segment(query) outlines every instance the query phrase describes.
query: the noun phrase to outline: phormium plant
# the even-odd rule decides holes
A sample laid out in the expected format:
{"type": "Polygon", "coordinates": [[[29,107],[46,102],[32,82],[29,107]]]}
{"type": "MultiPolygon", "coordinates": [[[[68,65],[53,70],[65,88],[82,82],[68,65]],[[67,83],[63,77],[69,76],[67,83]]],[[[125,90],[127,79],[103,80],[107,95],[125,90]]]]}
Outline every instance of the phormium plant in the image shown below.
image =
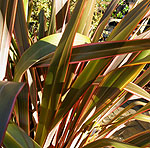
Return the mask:
{"type": "Polygon", "coordinates": [[[147,121],[149,122],[149,116],[142,113],[150,109],[150,102],[146,103],[136,100],[131,104],[125,108],[107,123],[102,125],[103,119],[134,95],[149,100],[150,96],[143,88],[149,81],[150,69],[143,70],[146,64],[150,63],[150,47],[149,30],[143,30],[149,16],[148,13],[150,4],[150,0],[143,0],[139,3],[138,1],[122,20],[118,24],[111,33],[105,42],[99,42],[99,39],[113,12],[120,0],[112,0],[103,15],[94,34],[91,39],[88,36],[91,30],[91,26],[96,0],[78,0],[73,12],[70,17],[70,0],[51,0],[51,11],[49,23],[46,22],[43,9],[41,9],[39,16],[39,27],[38,34],[34,34],[30,39],[28,25],[30,20],[32,5],[32,1],[24,0],[6,0],[0,2],[0,81],[0,141],[2,147],[11,148],[37,147],[62,148],[79,147],[90,148],[110,146],[118,148],[130,148],[145,147],[149,146],[150,134],[148,130],[123,140],[122,142],[111,139],[111,135],[123,125],[132,119],[147,121]],[[121,117],[122,114],[137,105],[142,106],[136,113],[121,117]]]}

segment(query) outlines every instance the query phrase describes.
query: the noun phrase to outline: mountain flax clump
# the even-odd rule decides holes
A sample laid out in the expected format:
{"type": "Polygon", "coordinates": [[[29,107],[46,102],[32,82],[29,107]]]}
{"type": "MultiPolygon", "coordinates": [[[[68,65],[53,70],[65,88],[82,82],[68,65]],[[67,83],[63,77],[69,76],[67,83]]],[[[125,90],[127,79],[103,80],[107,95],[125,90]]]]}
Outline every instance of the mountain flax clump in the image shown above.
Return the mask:
{"type": "Polygon", "coordinates": [[[119,20],[113,17],[120,4],[120,0],[111,0],[106,8],[101,11],[101,16],[93,30],[94,19],[99,12],[98,8],[102,5],[103,1],[89,0],[77,0],[72,12],[72,1],[68,0],[58,0],[46,1],[49,6],[49,17],[45,17],[45,12],[46,8],[41,7],[36,28],[33,27],[31,22],[33,18],[32,9],[35,9],[35,4],[30,0],[6,0],[0,3],[0,61],[0,97],[1,101],[0,106],[0,142],[2,147],[11,148],[24,148],[29,147],[42,148],[82,148],[110,147],[121,148],[136,148],[140,147],[144,148],[149,146],[150,134],[149,130],[142,131],[120,139],[120,129],[126,131],[131,120],[137,120],[149,122],[149,116],[147,111],[150,109],[150,94],[144,88],[149,82],[150,70],[147,65],[150,63],[150,32],[148,27],[150,0],[138,0],[134,2],[131,9],[122,16],[119,20]],[[101,38],[109,27],[109,22],[118,21],[106,38],[101,38]],[[128,111],[140,105],[136,111],[128,113],[128,111]],[[132,103],[125,106],[125,103],[130,99],[132,103]],[[115,133],[119,133],[117,137],[115,133]],[[142,98],[140,101],[136,100],[142,98]]]}

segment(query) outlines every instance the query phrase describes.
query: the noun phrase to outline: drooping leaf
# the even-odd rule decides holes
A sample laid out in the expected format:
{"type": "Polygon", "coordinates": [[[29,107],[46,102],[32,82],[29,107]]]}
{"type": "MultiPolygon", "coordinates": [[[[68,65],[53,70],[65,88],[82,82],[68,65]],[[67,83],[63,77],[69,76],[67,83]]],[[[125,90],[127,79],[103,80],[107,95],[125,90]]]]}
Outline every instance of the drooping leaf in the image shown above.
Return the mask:
{"type": "MultiPolygon", "coordinates": [[[[61,33],[57,34],[54,34],[46,37],[40,40],[36,43],[31,46],[24,54],[21,58],[19,62],[17,64],[15,68],[15,75],[14,80],[16,81],[20,81],[21,79],[21,77],[26,70],[39,61],[43,58],[51,54],[55,51],[56,47],[58,44],[62,35],[61,33]],[[22,63],[24,63],[24,66],[22,66],[22,63]],[[29,58],[28,59],[28,60],[25,59],[29,58]]],[[[84,44],[86,42],[90,42],[89,38],[80,34],[77,33],[75,38],[74,45],[84,44]]]]}
{"type": "Polygon", "coordinates": [[[0,108],[0,126],[1,124],[0,129],[0,143],[2,143],[2,140],[5,133],[5,131],[7,127],[7,125],[10,119],[16,99],[17,96],[23,87],[24,85],[23,83],[9,82],[5,82],[1,81],[0,84],[0,101],[1,99],[0,108]]]}
{"type": "Polygon", "coordinates": [[[4,139],[3,143],[5,147],[10,148],[14,147],[15,148],[41,148],[37,143],[26,134],[23,130],[13,123],[10,122],[7,129],[6,134],[4,138],[4,139]]]}

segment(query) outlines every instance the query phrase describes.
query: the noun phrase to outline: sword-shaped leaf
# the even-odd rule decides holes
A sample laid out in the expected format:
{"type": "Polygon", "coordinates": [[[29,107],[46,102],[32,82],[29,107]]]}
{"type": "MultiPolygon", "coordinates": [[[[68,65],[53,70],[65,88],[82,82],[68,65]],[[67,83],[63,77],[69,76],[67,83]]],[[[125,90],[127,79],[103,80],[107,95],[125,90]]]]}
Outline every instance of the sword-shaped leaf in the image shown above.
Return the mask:
{"type": "MultiPolygon", "coordinates": [[[[95,8],[95,2],[97,1],[93,0],[88,0],[87,3],[87,5],[85,9],[81,18],[81,20],[79,24],[77,32],[83,34],[86,27],[88,25],[89,26],[91,25],[91,21],[90,21],[92,19],[91,16],[93,17],[93,12],[94,14],[93,9],[94,6],[95,8]],[[88,23],[87,25],[87,22],[88,20],[89,22],[88,23]],[[87,19],[91,19],[89,20],[87,19]]],[[[85,34],[84,34],[85,36],[88,32],[85,34]]]]}
{"type": "MultiPolygon", "coordinates": [[[[14,81],[21,81],[21,77],[27,69],[28,69],[33,65],[39,61],[47,57],[52,55],[53,57],[54,51],[55,51],[62,36],[62,34],[60,33],[56,34],[54,34],[46,37],[40,40],[34,44],[27,50],[25,52],[22,56],[18,63],[17,64],[15,68],[15,74],[14,81]],[[27,59],[29,60],[26,60],[27,59]]],[[[75,45],[83,44],[88,43],[90,43],[90,39],[89,38],[78,33],[77,33],[75,37],[74,44],[75,45]]],[[[48,65],[50,60],[48,58],[48,65]]]]}
{"type": "Polygon", "coordinates": [[[149,0],[143,0],[143,1],[128,13],[116,27],[112,32],[109,37],[108,40],[119,40],[117,39],[121,40],[123,36],[123,38],[128,38],[131,33],[130,31],[132,27],[132,31],[136,26],[135,24],[136,24],[142,19],[149,9],[149,0]]]}
{"type": "Polygon", "coordinates": [[[14,25],[16,14],[18,0],[13,0],[11,1],[7,0],[5,1],[0,1],[0,80],[3,80],[5,76],[7,64],[8,54],[9,49],[11,42],[11,38],[12,32],[14,28],[14,25]]]}
{"type": "Polygon", "coordinates": [[[23,2],[22,0],[21,1],[19,0],[18,3],[16,15],[16,18],[14,28],[15,37],[17,42],[18,50],[20,51],[20,55],[22,55],[24,51],[28,48],[29,48],[30,45],[28,35],[27,25],[26,22],[24,9],[23,2]]]}
{"type": "MultiPolygon", "coordinates": [[[[82,61],[86,61],[93,60],[110,57],[123,54],[128,53],[139,51],[143,51],[141,50],[146,49],[148,50],[150,47],[148,41],[149,39],[142,39],[140,40],[121,41],[109,42],[99,43],[95,43],[87,44],[79,46],[73,48],[72,56],[71,57],[71,62],[69,63],[76,63],[82,61]]],[[[148,57],[145,61],[147,60],[148,62],[148,57]]],[[[142,62],[140,60],[139,63],[142,62]]],[[[137,62],[135,63],[138,63],[138,61],[137,62]]],[[[144,59],[143,61],[144,62],[144,59]]]]}
{"type": "Polygon", "coordinates": [[[27,22],[28,14],[28,10],[29,0],[23,0],[24,8],[24,9],[26,20],[27,22]]]}
{"type": "Polygon", "coordinates": [[[0,126],[1,124],[0,129],[0,143],[2,143],[2,140],[5,133],[5,131],[7,127],[7,125],[10,119],[16,99],[17,96],[19,92],[20,92],[24,85],[23,83],[9,82],[10,81],[6,82],[1,81],[0,84],[0,103],[1,101],[0,106],[0,126]]]}
{"type": "Polygon", "coordinates": [[[55,14],[56,18],[56,27],[58,31],[60,29],[65,26],[62,26],[66,24],[64,23],[68,23],[68,16],[69,14],[70,16],[69,11],[70,0],[54,0],[55,2],[56,12],[56,16],[55,14]]]}
{"type": "Polygon", "coordinates": [[[147,131],[141,132],[126,139],[123,141],[125,142],[136,145],[137,146],[144,147],[145,145],[145,148],[148,143],[149,145],[150,137],[150,130],[145,130],[147,131]]]}
{"type": "Polygon", "coordinates": [[[45,34],[45,20],[44,11],[42,8],[39,14],[39,39],[43,38],[45,34]]]}
{"type": "MultiPolygon", "coordinates": [[[[85,125],[88,124],[101,114],[105,107],[101,108],[101,107],[106,101],[110,103],[107,104],[110,104],[119,94],[123,88],[137,76],[144,67],[144,65],[136,65],[132,67],[128,67],[127,69],[122,68],[111,72],[107,75],[105,76],[103,80],[100,84],[99,90],[95,90],[96,94],[95,94],[93,99],[97,100],[96,107],[97,107],[97,111],[96,111],[94,116],[85,123],[85,125]]],[[[120,39],[127,38],[129,32],[128,32],[132,27],[136,27],[135,24],[139,22],[142,17],[141,15],[143,15],[144,16],[149,9],[149,7],[150,1],[143,0],[135,9],[134,9],[123,19],[121,23],[126,23],[126,27],[124,26],[120,26],[123,27],[121,31],[123,31],[121,37],[119,34],[115,34],[115,30],[114,33],[114,38],[111,39],[111,36],[110,39],[113,40],[118,40],[120,37],[120,39]],[[133,10],[138,14],[135,16],[131,16],[133,10]],[[133,23],[130,27],[131,20],[130,20],[132,18],[133,23]],[[142,8],[142,10],[140,11],[137,9],[142,8]],[[144,6],[145,8],[144,10],[143,8],[144,6]]],[[[87,67],[90,66],[92,67],[96,77],[96,70],[98,67],[98,66],[94,68],[94,64],[95,64],[101,61],[102,60],[97,60],[96,62],[92,61],[91,61],[83,71],[79,77],[75,82],[74,85],[85,71],[87,76],[88,71],[86,71],[87,67]]],[[[62,110],[67,110],[67,109],[71,103],[67,102],[70,104],[66,105],[67,100],[66,98],[62,105],[62,109],[60,115],[62,114],[62,110]]],[[[71,91],[67,94],[67,96],[66,97],[67,99],[67,97],[71,91]]],[[[144,56],[140,55],[142,59],[142,57],[144,56]]],[[[119,30],[118,24],[117,26],[118,28],[119,30]]],[[[92,109],[94,106],[90,109],[92,110],[92,109]]],[[[60,116],[57,117],[60,118],[60,116]]]]}
{"type": "Polygon", "coordinates": [[[15,109],[15,111],[19,124],[20,127],[28,134],[30,133],[30,129],[29,122],[30,124],[29,115],[29,91],[28,93],[29,89],[27,85],[26,84],[18,96],[17,99],[14,109],[15,109]]]}
{"type": "MultiPolygon", "coordinates": [[[[87,44],[79,46],[74,46],[73,49],[70,63],[77,63],[82,61],[95,60],[99,58],[104,58],[122,54],[139,51],[143,50],[147,50],[150,48],[150,44],[149,39],[145,39],[141,40],[123,41],[117,41],[101,43],[95,43],[87,44]]],[[[24,54],[21,58],[19,62],[17,63],[15,71],[15,76],[14,81],[19,81],[24,72],[33,65],[37,63],[38,65],[43,64],[49,64],[49,62],[52,58],[57,45],[61,37],[61,34],[55,34],[44,38],[39,41],[30,47],[24,54]],[[20,66],[23,64],[24,62],[24,66],[20,66]],[[28,58],[28,60],[25,59],[28,58]]],[[[74,45],[84,44],[86,42],[90,42],[89,38],[85,36],[81,35],[77,33],[75,38],[74,45]]],[[[135,65],[140,62],[136,61],[138,62],[135,62],[135,65]]],[[[142,63],[143,61],[145,62],[143,58],[142,63]]],[[[146,61],[148,60],[147,58],[146,61]]]]}
{"type": "Polygon", "coordinates": [[[53,119],[61,102],[61,94],[66,75],[68,68],[69,63],[72,50],[73,41],[78,27],[79,22],[83,12],[86,5],[87,0],[79,0],[75,8],[71,18],[65,30],[59,43],[57,47],[54,55],[50,63],[50,67],[48,73],[46,77],[44,90],[43,92],[43,96],[42,100],[41,109],[38,126],[35,140],[41,145],[43,145],[45,141],[50,129],[53,122],[53,119]]]}
{"type": "Polygon", "coordinates": [[[115,141],[117,140],[113,140],[108,138],[104,139],[106,138],[98,140],[97,140],[89,144],[88,144],[82,148],[95,148],[102,147],[111,146],[117,148],[140,148],[137,146],[131,145],[126,143],[115,141]]]}
{"type": "Polygon", "coordinates": [[[129,83],[128,83],[124,89],[129,92],[140,97],[150,101],[150,94],[142,88],[139,86],[131,82],[129,83]]]}
{"type": "Polygon", "coordinates": [[[112,0],[108,7],[107,8],[99,23],[99,24],[93,36],[92,41],[93,42],[98,42],[99,39],[108,21],[109,20],[112,13],[116,6],[119,1],[120,0],[112,0]]]}
{"type": "Polygon", "coordinates": [[[13,123],[10,122],[7,129],[4,139],[3,143],[5,147],[9,148],[13,148],[11,147],[16,148],[41,148],[37,143],[26,134],[23,130],[13,123]]]}
{"type": "Polygon", "coordinates": [[[134,119],[146,122],[150,122],[150,116],[148,115],[140,114],[136,116],[135,115],[134,119]]]}

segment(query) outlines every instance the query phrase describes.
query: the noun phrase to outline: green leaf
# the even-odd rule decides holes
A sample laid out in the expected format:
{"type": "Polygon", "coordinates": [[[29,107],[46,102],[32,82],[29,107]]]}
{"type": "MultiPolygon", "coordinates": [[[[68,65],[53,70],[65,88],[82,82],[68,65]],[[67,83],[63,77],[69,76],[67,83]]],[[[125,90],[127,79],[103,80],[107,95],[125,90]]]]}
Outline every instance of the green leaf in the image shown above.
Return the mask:
{"type": "MultiPolygon", "coordinates": [[[[118,41],[99,43],[95,43],[87,44],[80,46],[74,46],[73,49],[71,57],[70,64],[72,64],[82,62],[89,61],[106,58],[115,56],[123,54],[135,52],[145,50],[149,51],[149,39],[144,39],[139,40],[135,40],[123,41],[118,41]]],[[[127,66],[131,66],[136,65],[149,63],[149,56],[148,56],[144,58],[128,64],[125,65],[127,66]]],[[[51,55],[41,59],[36,65],[40,66],[44,65],[48,65],[50,60],[52,59],[53,53],[51,55]]]]}
{"type": "Polygon", "coordinates": [[[112,146],[116,148],[140,148],[138,146],[134,146],[126,143],[116,141],[116,140],[109,139],[107,138],[108,139],[103,139],[97,140],[89,144],[88,144],[82,148],[96,148],[100,147],[98,148],[108,146],[112,146]]]}
{"type": "MultiPolygon", "coordinates": [[[[21,77],[24,73],[26,70],[39,61],[47,56],[50,56],[55,50],[58,45],[59,42],[62,36],[62,34],[60,33],[56,34],[54,34],[46,37],[40,40],[34,44],[27,50],[25,52],[22,56],[18,63],[17,64],[15,68],[15,74],[14,81],[21,81],[21,77]],[[27,59],[29,60],[26,60],[27,59]]],[[[88,43],[90,42],[89,38],[80,34],[77,33],[74,41],[74,45],[76,45],[83,44],[87,42],[88,43]]],[[[49,61],[48,62],[49,64],[49,61]]]]}
{"type": "Polygon", "coordinates": [[[67,26],[57,47],[54,55],[50,63],[50,67],[48,71],[48,73],[46,77],[45,84],[42,101],[39,122],[37,130],[36,138],[35,138],[37,142],[41,145],[43,145],[49,132],[52,128],[51,127],[56,111],[60,104],[61,93],[65,79],[68,68],[70,57],[72,51],[72,47],[77,28],[81,17],[85,7],[86,7],[86,1],[88,0],[79,0],[75,8],[71,18],[67,26]]]}
{"type": "MultiPolygon", "coordinates": [[[[94,61],[90,61],[86,67],[82,72],[78,78],[76,80],[72,86],[69,92],[66,96],[55,119],[56,119],[56,123],[55,124],[66,114],[73,105],[81,96],[87,89],[96,78],[97,76],[101,74],[111,59],[109,58],[107,59],[98,60],[94,61]]],[[[140,66],[136,66],[133,68],[128,68],[127,72],[123,71],[126,69],[119,70],[117,73],[116,71],[109,76],[108,75],[104,78],[105,82],[104,80],[101,84],[101,88],[103,89],[100,89],[99,96],[102,96],[98,99],[100,100],[98,105],[99,107],[101,103],[104,103],[107,99],[111,97],[112,100],[119,94],[121,89],[125,87],[135,76],[137,76],[144,66],[144,65],[140,66]],[[106,80],[107,76],[112,80],[106,80]],[[117,78],[121,75],[122,75],[118,80],[117,78]],[[100,94],[102,93],[103,95],[100,94]],[[100,101],[103,100],[102,102],[100,101]]],[[[114,36],[112,33],[112,36],[107,40],[119,40],[126,39],[136,26],[137,24],[146,13],[147,12],[149,8],[148,7],[150,3],[150,1],[145,0],[141,3],[134,9],[120,22],[125,24],[127,25],[120,25],[122,30],[120,31],[123,32],[119,35],[120,30],[117,27],[116,31],[119,30],[118,34],[115,34],[115,30],[114,32],[114,36]],[[136,12],[136,17],[132,14],[136,12]],[[145,9],[142,8],[145,7],[145,9]]],[[[100,114],[97,111],[95,118],[96,117],[100,114]]]]}
{"type": "Polygon", "coordinates": [[[30,124],[29,117],[29,93],[28,89],[29,89],[27,85],[26,84],[18,96],[16,101],[15,108],[14,107],[15,111],[19,124],[19,126],[28,134],[30,133],[30,129],[29,122],[30,124]]]}
{"type": "MultiPolygon", "coordinates": [[[[80,46],[74,46],[73,49],[70,63],[77,63],[83,61],[94,60],[94,59],[110,57],[116,55],[138,51],[150,49],[150,44],[149,39],[140,39],[142,40],[123,41],[99,43],[95,43],[87,44],[80,46]]],[[[24,54],[21,58],[19,62],[16,66],[15,72],[15,76],[14,81],[19,81],[24,72],[33,65],[37,63],[38,64],[49,64],[49,62],[52,58],[56,47],[61,37],[61,34],[55,34],[44,38],[39,41],[30,47],[24,54]],[[24,63],[24,66],[22,66],[22,63],[24,63]],[[28,60],[25,59],[29,58],[28,59],[28,60]]],[[[88,37],[81,35],[77,33],[75,38],[74,45],[84,44],[86,42],[90,42],[88,37]]],[[[140,64],[142,63],[137,62],[140,64]]],[[[135,65],[137,64],[136,62],[135,65]]]]}
{"type": "Polygon", "coordinates": [[[131,33],[131,30],[133,30],[139,22],[147,12],[149,10],[149,6],[150,2],[149,0],[143,0],[143,1],[128,13],[122,20],[115,28],[110,35],[108,39],[109,41],[111,40],[115,41],[113,40],[121,40],[127,38],[128,38],[131,33]]]}
{"type": "Polygon", "coordinates": [[[148,79],[150,76],[150,68],[148,68],[148,69],[144,71],[141,75],[135,82],[135,84],[137,84],[142,87],[148,83],[148,79]]]}
{"type": "Polygon", "coordinates": [[[17,96],[23,87],[24,85],[23,83],[9,82],[0,81],[0,101],[1,99],[0,108],[0,126],[1,124],[0,129],[0,143],[1,143],[6,129],[7,127],[7,125],[10,119],[16,99],[17,96]]]}
{"type": "MultiPolygon", "coordinates": [[[[90,3],[91,6],[90,6],[90,9],[88,11],[91,12],[88,15],[86,14],[88,17],[87,17],[87,20],[86,19],[84,24],[85,26],[82,34],[87,36],[89,36],[90,28],[91,28],[91,23],[92,23],[93,15],[94,14],[94,10],[95,10],[95,3],[97,1],[93,0],[92,2],[89,0],[88,2],[90,3]],[[90,2],[91,2],[91,3],[90,2]],[[86,25],[85,24],[86,24],[86,25]]],[[[88,9],[88,7],[85,8],[88,9]]],[[[83,26],[82,27],[83,27],[83,26]]]]}
{"type": "Polygon", "coordinates": [[[9,148],[13,148],[11,147],[16,148],[41,148],[37,143],[26,134],[23,130],[13,123],[9,123],[3,143],[5,147],[9,148]]]}
{"type": "MultiPolygon", "coordinates": [[[[89,119],[89,121],[87,121],[88,124],[94,119],[104,110],[99,107],[102,106],[104,102],[108,101],[109,102],[114,101],[115,97],[117,97],[117,94],[118,96],[120,92],[119,90],[122,90],[131,80],[132,82],[131,76],[131,75],[133,76],[132,79],[133,78],[139,74],[140,72],[144,67],[144,65],[136,65],[131,68],[125,69],[123,71],[122,67],[120,70],[112,72],[114,74],[111,74],[110,73],[105,77],[104,76],[103,82],[100,83],[99,93],[97,89],[97,94],[95,94],[96,98],[96,100],[99,100],[96,105],[97,106],[97,110],[94,115],[93,118],[89,119]],[[112,80],[105,80],[108,78],[105,78],[108,76],[111,79],[112,80]],[[118,88],[118,91],[117,90],[118,88]]],[[[135,24],[138,23],[141,18],[141,15],[145,16],[144,15],[148,10],[148,8],[146,8],[145,13],[144,11],[141,13],[138,9],[141,8],[146,4],[147,5],[146,7],[148,7],[150,3],[150,2],[146,1],[143,1],[143,2],[139,4],[137,9],[137,7],[130,12],[117,26],[114,30],[114,35],[115,33],[114,37],[113,39],[111,38],[113,35],[113,33],[112,32],[112,36],[109,37],[108,40],[114,40],[114,38],[117,40],[127,38],[128,34],[132,30],[130,30],[133,26],[136,27],[135,24]],[[126,28],[121,28],[123,29],[118,31],[121,31],[122,31],[122,36],[119,36],[119,33],[117,34],[115,34],[123,25],[119,28],[118,26],[122,23],[126,23],[126,26],[123,26],[126,28]],[[138,12],[136,18],[135,16],[133,17],[131,16],[132,12],[131,14],[132,11],[134,12],[136,10],[138,12]],[[130,22],[133,22],[132,26],[131,28],[130,22]],[[131,18],[132,17],[132,21],[130,20],[131,18]]],[[[137,59],[145,57],[145,53],[144,51],[144,55],[142,51],[142,54],[139,54],[139,58],[137,59]]],[[[91,66],[90,64],[91,62],[88,64],[91,66]]],[[[97,62],[100,61],[99,59],[97,62]]],[[[147,54],[149,54],[148,52],[147,54]]],[[[93,65],[92,67],[94,67],[93,65]]]]}
{"type": "MultiPolygon", "coordinates": [[[[135,61],[135,60],[132,62],[124,66],[130,66],[142,64],[146,64],[150,63],[150,55],[147,56],[141,59],[135,61]]],[[[150,54],[150,50],[146,51],[148,52],[144,52],[150,54]]]]}
{"type": "Polygon", "coordinates": [[[91,25],[91,23],[93,15],[94,11],[93,13],[93,7],[94,9],[96,0],[88,0],[87,3],[86,7],[82,15],[78,28],[77,32],[82,34],[85,33],[84,35],[87,35],[89,30],[88,29],[87,33],[83,31],[87,28],[85,27],[87,27],[91,25]]]}
{"type": "MultiPolygon", "coordinates": [[[[139,79],[135,80],[135,82],[134,83],[141,87],[144,87],[150,80],[149,81],[150,73],[150,68],[148,69],[142,73],[143,74],[139,77],[137,78],[139,79]]],[[[125,95],[122,95],[121,99],[123,102],[129,100],[127,99],[132,99],[133,94],[128,92],[127,92],[125,93],[123,94],[125,95]]]]}
{"type": "Polygon", "coordinates": [[[141,132],[128,138],[123,141],[125,142],[129,142],[127,143],[133,144],[137,146],[144,147],[142,148],[146,147],[147,144],[149,144],[150,138],[150,130],[145,130],[147,131],[141,132]]]}
{"type": "Polygon", "coordinates": [[[52,0],[52,5],[50,18],[49,25],[48,35],[55,33],[56,33],[56,19],[55,15],[56,11],[56,0],[52,0]]]}
{"type": "Polygon", "coordinates": [[[18,50],[19,50],[21,56],[28,47],[29,49],[30,44],[28,36],[27,23],[26,25],[25,12],[22,10],[24,10],[23,1],[21,0],[21,1],[19,0],[18,3],[16,15],[15,25],[14,27],[15,37],[17,41],[18,50]]]}
{"type": "Polygon", "coordinates": [[[93,95],[92,99],[94,100],[92,105],[91,106],[90,110],[92,110],[96,105],[96,110],[93,116],[89,120],[85,122],[83,127],[87,126],[92,121],[98,117],[111,103],[115,101],[116,98],[120,93],[123,88],[136,77],[144,66],[142,65],[140,66],[128,67],[127,69],[124,67],[123,67],[119,69],[113,70],[113,71],[108,73],[103,79],[100,83],[95,92],[93,95]]]}
{"type": "Polygon", "coordinates": [[[111,2],[104,13],[101,19],[95,32],[92,39],[92,42],[98,42],[99,39],[108,21],[109,20],[112,13],[116,6],[119,1],[120,0],[112,0],[111,2]]]}
{"type": "MultiPolygon", "coordinates": [[[[128,53],[132,52],[141,51],[145,49],[149,50],[148,49],[150,48],[149,39],[143,39],[139,40],[135,40],[125,41],[120,41],[96,43],[87,44],[79,46],[73,48],[73,52],[71,58],[71,62],[69,63],[74,63],[84,61],[94,60],[102,58],[111,57],[117,55],[128,53]]],[[[134,63],[140,63],[147,62],[149,57],[148,56],[146,60],[142,59],[142,61],[137,61],[133,63],[134,66],[134,63]]],[[[145,52],[147,52],[146,50],[145,52]]],[[[131,64],[132,66],[132,63],[131,64]]]]}
{"type": "Polygon", "coordinates": [[[45,33],[45,20],[44,11],[42,8],[39,14],[39,39],[43,38],[45,33]]]}

